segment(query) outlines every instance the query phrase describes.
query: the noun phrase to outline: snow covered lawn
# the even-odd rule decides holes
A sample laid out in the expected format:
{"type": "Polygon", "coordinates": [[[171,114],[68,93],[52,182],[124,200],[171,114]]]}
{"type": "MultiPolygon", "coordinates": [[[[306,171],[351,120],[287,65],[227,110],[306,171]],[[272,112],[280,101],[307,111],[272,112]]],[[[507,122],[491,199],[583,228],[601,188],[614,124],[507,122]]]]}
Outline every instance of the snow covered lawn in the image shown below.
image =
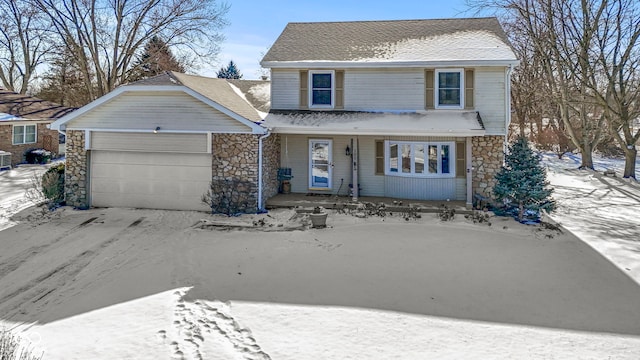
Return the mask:
{"type": "MultiPolygon", "coordinates": [[[[565,227],[609,259],[623,271],[640,283],[640,183],[634,180],[620,178],[624,168],[624,160],[594,156],[595,171],[576,169],[580,164],[580,156],[570,155],[559,161],[554,155],[544,155],[544,163],[548,169],[548,178],[555,190],[553,196],[558,200],[559,206],[552,216],[565,227]],[[617,177],[604,176],[603,172],[608,169],[615,170],[617,177]]],[[[640,170],[640,158],[635,166],[640,170]]]]}
{"type": "Polygon", "coordinates": [[[8,170],[4,170],[0,171],[0,231],[16,224],[10,220],[11,216],[35,204],[25,199],[25,192],[32,187],[32,179],[36,176],[40,176],[49,168],[51,164],[45,165],[24,165],[8,170]]]}
{"type": "MultiPolygon", "coordinates": [[[[466,358],[498,359],[533,358],[636,359],[640,357],[640,286],[586,244],[570,234],[521,225],[509,219],[494,219],[491,227],[473,224],[458,215],[453,222],[439,222],[433,214],[409,223],[397,217],[360,219],[346,215],[330,214],[328,230],[278,231],[297,221],[290,210],[261,215],[270,231],[202,229],[197,224],[211,216],[195,212],[106,209],[79,211],[64,208],[38,225],[26,221],[0,232],[0,312],[2,321],[45,352],[45,359],[389,359],[466,358]]],[[[259,216],[234,220],[251,223],[259,216]]]]}

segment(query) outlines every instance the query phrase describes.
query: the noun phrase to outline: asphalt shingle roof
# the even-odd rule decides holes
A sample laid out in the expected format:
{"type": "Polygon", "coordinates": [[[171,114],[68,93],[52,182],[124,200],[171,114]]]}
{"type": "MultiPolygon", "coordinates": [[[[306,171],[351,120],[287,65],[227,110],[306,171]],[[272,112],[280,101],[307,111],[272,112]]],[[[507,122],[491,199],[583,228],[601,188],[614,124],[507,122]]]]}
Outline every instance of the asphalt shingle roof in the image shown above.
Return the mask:
{"type": "Polygon", "coordinates": [[[516,60],[507,37],[496,17],[481,18],[378,21],[333,22],[289,23],[264,57],[262,62],[337,61],[371,62],[380,61],[436,61],[459,60],[516,60]]]}
{"type": "Polygon", "coordinates": [[[261,121],[262,118],[256,109],[243,94],[235,89],[227,79],[212,78],[185,74],[172,71],[169,71],[157,76],[132,83],[124,86],[138,85],[151,86],[184,86],[215,102],[248,120],[256,122],[261,121]]]}
{"type": "Polygon", "coordinates": [[[17,93],[0,88],[0,113],[11,115],[16,119],[33,120],[38,120],[57,119],[75,110],[76,108],[66,107],[59,104],[37,98],[30,96],[17,93]]]}

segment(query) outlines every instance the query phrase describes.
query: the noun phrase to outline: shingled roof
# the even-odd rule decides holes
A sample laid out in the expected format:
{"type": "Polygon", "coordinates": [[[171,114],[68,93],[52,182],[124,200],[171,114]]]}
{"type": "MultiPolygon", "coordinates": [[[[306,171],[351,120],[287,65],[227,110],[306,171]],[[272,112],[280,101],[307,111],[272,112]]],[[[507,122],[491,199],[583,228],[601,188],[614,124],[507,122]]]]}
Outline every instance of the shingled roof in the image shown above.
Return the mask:
{"type": "Polygon", "coordinates": [[[66,107],[59,104],[37,98],[30,96],[17,93],[4,89],[0,88],[0,113],[7,114],[6,118],[10,120],[40,120],[57,119],[75,110],[76,108],[66,107]]]}
{"type": "MultiPolygon", "coordinates": [[[[172,71],[168,71],[154,77],[131,83],[124,86],[184,86],[217,103],[250,121],[259,122],[262,118],[256,109],[250,102],[242,91],[235,89],[227,79],[212,78],[185,74],[172,71]]],[[[246,84],[250,87],[253,84],[246,84]]]]}
{"type": "Polygon", "coordinates": [[[266,67],[277,67],[280,63],[303,62],[353,62],[357,63],[386,62],[435,62],[483,60],[488,61],[506,61],[517,62],[507,37],[496,17],[483,18],[377,21],[291,23],[290,22],[262,60],[262,65],[266,67]]]}

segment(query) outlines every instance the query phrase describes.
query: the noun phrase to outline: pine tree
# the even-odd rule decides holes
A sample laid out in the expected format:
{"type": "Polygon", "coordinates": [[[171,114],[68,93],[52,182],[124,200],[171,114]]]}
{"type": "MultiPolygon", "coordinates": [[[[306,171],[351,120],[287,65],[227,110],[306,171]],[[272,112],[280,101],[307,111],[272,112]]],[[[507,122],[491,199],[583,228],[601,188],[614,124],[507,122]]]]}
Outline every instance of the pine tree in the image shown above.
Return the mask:
{"type": "Polygon", "coordinates": [[[238,69],[235,63],[231,60],[228,65],[227,67],[222,67],[217,73],[217,78],[234,79],[241,79],[242,75],[238,69]]]}
{"type": "Polygon", "coordinates": [[[136,81],[152,77],[167,71],[185,72],[185,66],[174,56],[166,42],[154,35],[146,44],[142,53],[138,56],[129,72],[127,79],[130,82],[136,81]]]}
{"type": "Polygon", "coordinates": [[[87,83],[91,83],[93,79],[85,79],[85,74],[81,69],[76,56],[67,47],[60,47],[55,56],[50,63],[50,67],[44,75],[42,83],[34,92],[34,96],[66,106],[73,107],[80,107],[85,105],[92,101],[91,95],[87,91],[87,83]]]}
{"type": "Polygon", "coordinates": [[[551,211],[555,208],[555,202],[550,196],[553,190],[548,187],[549,183],[546,179],[546,170],[540,165],[541,158],[530,149],[526,138],[521,136],[509,147],[508,153],[505,158],[505,164],[495,176],[497,183],[493,188],[493,192],[496,200],[503,202],[508,210],[517,210],[519,221],[523,221],[526,210],[538,211],[542,210],[551,211]]]}

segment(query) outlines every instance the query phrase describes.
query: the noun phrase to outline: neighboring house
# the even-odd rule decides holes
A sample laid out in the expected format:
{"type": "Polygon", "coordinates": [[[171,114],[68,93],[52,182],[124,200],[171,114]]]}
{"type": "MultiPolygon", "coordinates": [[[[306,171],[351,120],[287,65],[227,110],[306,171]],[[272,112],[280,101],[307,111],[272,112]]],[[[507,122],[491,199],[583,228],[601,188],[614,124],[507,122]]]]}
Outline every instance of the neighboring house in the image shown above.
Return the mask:
{"type": "Polygon", "coordinates": [[[348,195],[350,184],[360,184],[352,188],[355,195],[434,200],[464,200],[470,206],[474,195],[490,196],[495,174],[501,166],[510,116],[510,73],[518,61],[497,18],[470,18],[466,19],[289,23],[263,59],[260,65],[271,70],[271,109],[263,124],[279,137],[281,146],[281,167],[290,168],[292,192],[348,195]]]}
{"type": "Polygon", "coordinates": [[[50,124],[57,119],[75,110],[52,102],[13,92],[0,88],[0,151],[12,153],[11,162],[13,166],[24,161],[26,151],[37,148],[43,148],[56,154],[60,153],[58,132],[49,128],[50,124]]]}
{"type": "Polygon", "coordinates": [[[121,87],[55,122],[52,126],[67,135],[65,191],[67,204],[79,207],[123,207],[192,210],[204,210],[208,208],[200,201],[211,181],[237,179],[251,184],[245,191],[255,204],[252,210],[262,209],[264,200],[277,192],[277,162],[279,158],[279,145],[275,136],[269,137],[267,130],[259,125],[263,117],[248,101],[260,101],[266,82],[241,83],[248,96],[225,79],[216,79],[169,72],[161,75],[121,87]]]}

